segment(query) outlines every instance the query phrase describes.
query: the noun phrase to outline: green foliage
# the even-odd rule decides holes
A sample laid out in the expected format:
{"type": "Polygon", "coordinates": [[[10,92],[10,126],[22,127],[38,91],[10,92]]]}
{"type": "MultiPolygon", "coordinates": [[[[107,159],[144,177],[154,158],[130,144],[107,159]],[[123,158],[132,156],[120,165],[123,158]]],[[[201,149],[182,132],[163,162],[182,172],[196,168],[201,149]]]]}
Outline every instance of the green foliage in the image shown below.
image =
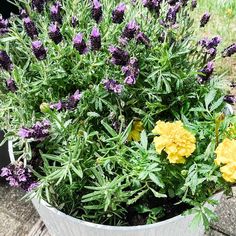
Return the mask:
{"type": "MultiPolygon", "coordinates": [[[[6,137],[13,140],[17,155],[31,168],[40,185],[35,191],[38,197],[44,198],[53,206],[70,215],[93,222],[115,225],[128,225],[127,217],[131,211],[145,218],[145,223],[152,223],[162,219],[169,214],[166,205],[176,206],[179,202],[189,207],[196,206],[192,212],[198,213],[193,221],[202,220],[206,226],[214,215],[203,205],[217,190],[228,187],[214,163],[214,152],[217,141],[215,130],[215,119],[225,105],[223,100],[224,92],[218,77],[214,76],[211,81],[201,84],[197,81],[199,70],[205,66],[204,56],[198,49],[194,38],[193,21],[188,13],[190,7],[182,8],[178,16],[178,27],[165,27],[158,23],[157,17],[149,12],[139,0],[134,6],[130,0],[125,0],[127,7],[124,23],[117,25],[111,22],[111,12],[120,1],[103,0],[103,19],[98,27],[101,33],[102,47],[98,52],[89,51],[86,55],[80,55],[73,46],[72,39],[79,32],[83,33],[87,42],[92,29],[96,24],[91,18],[90,1],[70,0],[62,0],[63,18],[61,29],[63,40],[58,46],[50,40],[47,32],[50,22],[49,9],[52,3],[48,2],[42,15],[30,9],[29,1],[21,0],[15,3],[24,6],[40,32],[39,38],[47,48],[47,58],[41,62],[37,60],[31,51],[31,41],[24,30],[20,19],[14,18],[11,22],[11,31],[0,39],[0,49],[6,50],[14,62],[14,69],[11,75],[3,71],[0,76],[3,81],[10,76],[14,78],[18,89],[16,93],[8,92],[3,82],[1,85],[0,100],[0,117],[1,127],[7,131],[6,137]],[[187,128],[193,131],[197,140],[197,149],[188,159],[186,164],[170,164],[164,152],[160,155],[156,153],[151,132],[157,120],[182,120],[187,128]],[[151,39],[151,47],[146,47],[131,40],[125,48],[132,57],[138,57],[140,74],[135,85],[131,86],[124,84],[124,75],[119,66],[115,66],[110,63],[111,56],[108,50],[109,45],[118,45],[120,36],[125,25],[132,19],[136,20],[142,30],[151,39]],[[36,122],[47,118],[51,121],[50,136],[43,140],[23,139],[18,136],[18,132],[21,127],[30,127],[36,122]],[[41,112],[40,105],[44,102],[51,104],[67,98],[77,89],[82,90],[82,97],[77,107],[72,110],[41,112]],[[107,78],[113,78],[125,87],[120,95],[109,92],[104,88],[102,81],[107,78]],[[144,128],[140,135],[140,142],[128,141],[134,126],[134,121],[142,121],[144,128]],[[74,15],[79,17],[79,25],[76,29],[71,26],[71,19],[74,15]],[[162,34],[166,35],[162,43],[159,38],[162,34]]],[[[218,138],[222,139],[228,126],[232,123],[232,118],[228,117],[221,123],[218,138]]],[[[168,9],[168,4],[164,1],[160,15],[160,19],[165,17],[168,9]]],[[[183,210],[176,213],[181,214],[183,210]]]]}

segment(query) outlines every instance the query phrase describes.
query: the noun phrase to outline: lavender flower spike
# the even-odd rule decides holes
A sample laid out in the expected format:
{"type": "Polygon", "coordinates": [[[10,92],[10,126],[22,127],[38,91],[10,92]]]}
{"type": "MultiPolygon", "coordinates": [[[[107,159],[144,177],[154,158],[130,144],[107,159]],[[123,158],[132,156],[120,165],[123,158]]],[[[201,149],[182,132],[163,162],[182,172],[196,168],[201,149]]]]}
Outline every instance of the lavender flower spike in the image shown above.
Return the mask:
{"type": "Polygon", "coordinates": [[[175,5],[170,7],[167,13],[166,18],[166,22],[168,22],[172,25],[176,24],[177,16],[178,11],[179,13],[180,8],[180,4],[178,3],[175,5]]]}
{"type": "Polygon", "coordinates": [[[202,17],[200,21],[200,27],[204,27],[209,21],[211,16],[209,13],[205,13],[202,17]]]}
{"type": "Polygon", "coordinates": [[[137,58],[131,58],[128,63],[127,65],[122,67],[122,72],[124,73],[126,77],[124,82],[129,85],[132,85],[136,83],[137,77],[138,77],[140,72],[139,65],[137,58]]]}
{"type": "Polygon", "coordinates": [[[31,128],[27,128],[23,127],[19,130],[18,135],[22,138],[23,138],[27,139],[32,138],[36,140],[41,140],[47,137],[49,134],[50,122],[48,120],[44,120],[40,122],[36,122],[31,128]]]}
{"type": "Polygon", "coordinates": [[[24,190],[26,191],[30,191],[34,188],[38,186],[39,185],[36,186],[34,179],[31,172],[28,168],[24,166],[23,162],[16,162],[18,163],[10,164],[8,166],[1,169],[1,173],[0,176],[5,178],[9,183],[10,186],[16,187],[20,187],[24,190]]]}
{"type": "Polygon", "coordinates": [[[6,82],[6,86],[8,90],[14,93],[17,91],[17,87],[15,81],[11,78],[9,79],[7,79],[6,82]]]}
{"type": "Polygon", "coordinates": [[[45,0],[32,0],[32,5],[33,9],[39,12],[40,13],[43,11],[45,3],[45,0]]]}
{"type": "Polygon", "coordinates": [[[29,16],[26,10],[24,9],[20,9],[19,12],[20,18],[23,19],[29,17],[29,16]]]}
{"type": "Polygon", "coordinates": [[[143,44],[147,47],[150,46],[150,40],[143,32],[139,32],[136,36],[136,38],[137,42],[143,44]]]}
{"type": "Polygon", "coordinates": [[[117,93],[115,94],[120,94],[122,92],[123,86],[119,84],[116,80],[110,79],[106,79],[102,81],[103,84],[105,89],[110,92],[117,93]]]}
{"type": "Polygon", "coordinates": [[[197,0],[192,0],[191,5],[191,9],[194,10],[197,6],[197,0]]]}
{"type": "Polygon", "coordinates": [[[76,48],[76,49],[81,55],[86,53],[88,51],[87,46],[83,38],[83,34],[82,33],[78,33],[80,34],[77,34],[73,40],[74,48],[76,48]]]}
{"type": "Polygon", "coordinates": [[[225,49],[224,50],[222,53],[222,56],[225,57],[230,57],[234,54],[236,53],[236,43],[235,43],[231,45],[225,49]]]}
{"type": "Polygon", "coordinates": [[[59,22],[57,23],[62,24],[61,8],[62,7],[60,2],[55,2],[57,3],[54,3],[50,10],[50,12],[51,18],[53,22],[59,22]]]}
{"type": "Polygon", "coordinates": [[[212,61],[208,62],[206,66],[202,69],[200,70],[201,74],[200,76],[199,74],[199,83],[203,83],[209,80],[214,70],[214,65],[212,61]]]}
{"type": "Polygon", "coordinates": [[[74,16],[72,16],[71,23],[72,27],[75,28],[78,24],[78,19],[74,16]]]}
{"type": "Polygon", "coordinates": [[[109,46],[109,50],[112,55],[111,62],[116,65],[122,65],[122,66],[126,65],[129,59],[129,53],[125,51],[118,47],[111,46],[110,48],[109,46]]]}
{"type": "Polygon", "coordinates": [[[58,111],[61,111],[66,108],[66,106],[65,102],[59,101],[58,103],[54,103],[50,105],[50,109],[53,109],[54,111],[54,109],[58,111]]]}
{"type": "Polygon", "coordinates": [[[28,17],[27,17],[23,19],[24,26],[27,34],[31,39],[34,39],[35,36],[38,36],[38,32],[36,27],[33,21],[30,21],[32,20],[28,17]]]}
{"type": "Polygon", "coordinates": [[[126,9],[126,7],[125,3],[120,3],[112,12],[112,19],[113,23],[119,24],[123,22],[124,18],[124,14],[126,9]]]}
{"type": "Polygon", "coordinates": [[[58,23],[52,23],[49,27],[49,37],[53,42],[54,40],[55,44],[59,44],[62,40],[63,39],[62,35],[60,31],[60,29],[57,24],[58,23]]]}
{"type": "Polygon", "coordinates": [[[13,66],[12,62],[10,58],[6,52],[7,51],[0,50],[0,68],[1,68],[7,71],[12,71],[13,67],[13,66]]]}
{"type": "Polygon", "coordinates": [[[98,28],[94,27],[91,34],[90,38],[91,44],[91,49],[94,51],[96,51],[100,49],[101,47],[101,36],[98,28]]]}
{"type": "Polygon", "coordinates": [[[125,38],[130,39],[134,38],[139,29],[139,27],[135,21],[133,20],[129,22],[126,26],[122,34],[122,37],[125,38]]]}
{"type": "Polygon", "coordinates": [[[46,58],[47,52],[43,45],[41,41],[37,40],[35,41],[33,41],[32,44],[32,49],[35,56],[38,60],[44,60],[46,58]]]}
{"type": "Polygon", "coordinates": [[[150,11],[156,12],[159,16],[159,14],[161,1],[157,0],[142,0],[144,7],[148,8],[149,10],[150,11]]]}
{"type": "Polygon", "coordinates": [[[76,108],[76,107],[78,103],[81,99],[82,95],[79,90],[76,90],[74,94],[70,96],[66,105],[66,108],[70,110],[76,108]]]}
{"type": "Polygon", "coordinates": [[[0,13],[0,35],[3,35],[9,32],[9,23],[7,19],[3,19],[2,15],[0,13]]]}
{"type": "Polygon", "coordinates": [[[102,6],[99,0],[93,0],[92,3],[92,18],[98,23],[100,22],[102,18],[102,13],[103,15],[102,10],[102,6]]]}
{"type": "Polygon", "coordinates": [[[236,103],[236,97],[233,95],[227,95],[224,97],[224,101],[230,104],[232,104],[232,105],[236,103]]]}

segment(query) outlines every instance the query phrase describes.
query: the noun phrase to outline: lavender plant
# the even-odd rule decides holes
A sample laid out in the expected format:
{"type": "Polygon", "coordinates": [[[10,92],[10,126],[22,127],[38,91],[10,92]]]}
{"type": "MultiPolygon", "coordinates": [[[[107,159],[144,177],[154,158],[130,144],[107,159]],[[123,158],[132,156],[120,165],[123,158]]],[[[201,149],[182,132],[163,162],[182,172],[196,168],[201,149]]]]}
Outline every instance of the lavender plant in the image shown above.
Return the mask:
{"type": "MultiPolygon", "coordinates": [[[[221,38],[203,39],[199,42],[195,40],[191,12],[196,6],[196,1],[157,1],[149,0],[125,1],[93,0],[35,1],[22,0],[14,2],[20,9],[20,17],[14,16],[10,21],[10,27],[5,20],[0,19],[1,34],[0,38],[1,98],[0,120],[1,126],[6,131],[6,140],[13,140],[16,161],[3,169],[1,174],[12,186],[21,187],[66,213],[78,218],[98,223],[114,225],[132,225],[153,223],[181,213],[185,210],[195,207],[196,219],[202,219],[207,227],[212,216],[212,212],[204,207],[204,203],[218,190],[229,190],[230,185],[236,181],[235,171],[236,162],[233,154],[236,150],[235,129],[234,131],[235,118],[221,114],[226,102],[235,102],[234,97],[225,95],[223,78],[214,73],[214,61],[222,56],[216,51],[221,38]],[[224,153],[224,147],[231,142],[229,153],[224,153]]],[[[231,56],[236,52],[234,44],[222,52],[223,57],[231,56]]],[[[202,28],[210,20],[210,15],[205,13],[199,24],[202,28]]]]}

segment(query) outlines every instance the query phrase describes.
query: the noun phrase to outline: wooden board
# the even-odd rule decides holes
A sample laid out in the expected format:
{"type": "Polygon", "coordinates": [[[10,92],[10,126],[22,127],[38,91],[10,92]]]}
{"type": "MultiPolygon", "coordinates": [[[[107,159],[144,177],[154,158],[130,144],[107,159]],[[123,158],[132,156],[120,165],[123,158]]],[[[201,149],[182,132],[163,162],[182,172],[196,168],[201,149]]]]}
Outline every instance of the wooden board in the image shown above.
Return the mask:
{"type": "Polygon", "coordinates": [[[46,227],[42,221],[43,220],[38,220],[31,230],[27,236],[50,236],[46,227]]]}

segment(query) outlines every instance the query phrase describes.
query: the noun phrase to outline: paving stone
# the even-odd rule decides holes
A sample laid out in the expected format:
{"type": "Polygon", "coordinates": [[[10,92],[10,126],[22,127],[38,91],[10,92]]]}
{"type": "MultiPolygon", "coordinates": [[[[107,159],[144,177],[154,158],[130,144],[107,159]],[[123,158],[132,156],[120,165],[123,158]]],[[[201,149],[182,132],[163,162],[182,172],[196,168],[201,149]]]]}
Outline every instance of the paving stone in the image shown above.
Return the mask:
{"type": "MultiPolygon", "coordinates": [[[[219,205],[216,210],[216,212],[219,218],[218,222],[212,224],[212,228],[221,232],[227,235],[234,236],[236,236],[236,197],[231,197],[229,198],[225,196],[224,195],[219,205]]],[[[234,192],[235,194],[235,189],[234,192]]]]}
{"type": "Polygon", "coordinates": [[[25,222],[31,221],[30,220],[35,213],[38,218],[38,216],[31,202],[27,201],[24,199],[22,199],[25,193],[19,189],[15,188],[12,188],[6,185],[7,184],[0,183],[0,193],[1,191],[0,198],[0,204],[1,208],[5,209],[5,211],[12,215],[20,221],[25,222]]]}
{"type": "Polygon", "coordinates": [[[22,223],[10,215],[9,215],[0,208],[0,236],[16,236],[18,231],[18,227],[20,227],[22,223]]]}
{"type": "Polygon", "coordinates": [[[206,236],[229,236],[218,231],[211,229],[213,230],[211,230],[204,235],[206,236]]]}

